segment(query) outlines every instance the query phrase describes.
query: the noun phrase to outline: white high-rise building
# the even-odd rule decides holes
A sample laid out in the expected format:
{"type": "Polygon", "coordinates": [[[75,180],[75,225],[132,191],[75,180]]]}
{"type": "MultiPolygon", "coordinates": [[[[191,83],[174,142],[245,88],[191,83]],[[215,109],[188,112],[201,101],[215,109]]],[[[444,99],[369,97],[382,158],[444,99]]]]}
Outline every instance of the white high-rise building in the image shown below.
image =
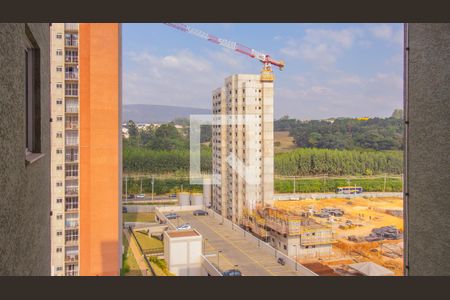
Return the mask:
{"type": "Polygon", "coordinates": [[[51,255],[52,275],[79,275],[79,225],[79,185],[78,181],[79,157],[79,86],[78,65],[79,39],[78,35],[79,27],[77,23],[53,23],[51,27],[51,114],[52,121],[51,126],[51,192],[52,196],[51,203],[52,212],[51,223],[51,255]]]}
{"type": "Polygon", "coordinates": [[[271,201],[273,197],[274,153],[273,144],[274,140],[273,133],[273,80],[261,80],[261,75],[251,74],[236,74],[225,79],[225,86],[213,91],[213,114],[220,116],[220,124],[213,124],[212,133],[213,159],[213,173],[216,179],[213,183],[212,196],[212,208],[217,212],[236,223],[240,223],[245,210],[252,211],[258,206],[271,201]]]}

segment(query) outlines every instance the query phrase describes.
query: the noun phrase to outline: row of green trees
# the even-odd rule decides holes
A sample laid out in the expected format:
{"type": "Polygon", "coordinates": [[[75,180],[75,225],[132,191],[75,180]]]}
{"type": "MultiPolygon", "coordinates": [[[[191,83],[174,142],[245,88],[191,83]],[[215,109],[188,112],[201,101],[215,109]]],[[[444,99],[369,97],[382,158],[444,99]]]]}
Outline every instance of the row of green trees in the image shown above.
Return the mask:
{"type": "MultiPolygon", "coordinates": [[[[190,152],[188,149],[172,150],[153,150],[144,148],[129,146],[123,148],[123,168],[125,173],[134,173],[157,174],[181,172],[189,172],[190,164],[190,152]]],[[[212,157],[211,148],[203,147],[200,152],[201,156],[201,171],[211,173],[212,157]]]]}
{"type": "Polygon", "coordinates": [[[373,175],[386,173],[391,174],[402,174],[403,168],[403,159],[401,151],[379,151],[345,150],[315,149],[317,148],[301,148],[288,152],[275,154],[275,174],[287,176],[297,176],[320,175],[324,174],[340,176],[345,175],[373,175]]]}
{"type": "MultiPolygon", "coordinates": [[[[325,174],[334,176],[355,175],[402,174],[403,168],[403,157],[401,151],[373,151],[351,150],[336,150],[308,148],[300,148],[289,152],[281,153],[276,153],[274,163],[276,175],[290,176],[301,176],[320,175],[325,174]]],[[[190,151],[185,149],[179,150],[152,150],[144,148],[126,146],[123,150],[123,166],[125,173],[157,174],[183,172],[185,173],[189,172],[190,162],[190,151]]],[[[201,151],[201,172],[211,173],[212,161],[211,148],[203,147],[201,151]]]]}
{"type": "MultiPolygon", "coordinates": [[[[174,176],[173,178],[164,178],[158,177],[154,179],[154,185],[153,189],[154,193],[158,195],[163,194],[176,193],[181,191],[192,192],[202,192],[202,185],[191,185],[188,178],[184,177],[178,177],[174,176]]],[[[123,180],[123,191],[125,194],[125,190],[130,194],[148,193],[152,192],[152,178],[128,178],[123,180]]]]}

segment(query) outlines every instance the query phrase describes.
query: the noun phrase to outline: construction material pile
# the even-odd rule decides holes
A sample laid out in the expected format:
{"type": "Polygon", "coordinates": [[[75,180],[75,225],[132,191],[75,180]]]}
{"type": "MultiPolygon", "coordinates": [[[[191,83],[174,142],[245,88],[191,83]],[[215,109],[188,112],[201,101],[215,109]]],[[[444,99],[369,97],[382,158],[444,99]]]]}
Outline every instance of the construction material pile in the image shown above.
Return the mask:
{"type": "Polygon", "coordinates": [[[371,230],[373,231],[369,234],[370,235],[365,237],[365,240],[370,242],[375,241],[386,240],[384,239],[391,240],[397,240],[403,238],[403,234],[395,226],[391,225],[392,226],[386,226],[379,228],[375,228],[371,230]]]}
{"type": "Polygon", "coordinates": [[[344,215],[344,211],[342,209],[334,208],[322,208],[320,212],[315,214],[314,215],[314,216],[322,218],[327,218],[331,216],[340,217],[344,215]]]}

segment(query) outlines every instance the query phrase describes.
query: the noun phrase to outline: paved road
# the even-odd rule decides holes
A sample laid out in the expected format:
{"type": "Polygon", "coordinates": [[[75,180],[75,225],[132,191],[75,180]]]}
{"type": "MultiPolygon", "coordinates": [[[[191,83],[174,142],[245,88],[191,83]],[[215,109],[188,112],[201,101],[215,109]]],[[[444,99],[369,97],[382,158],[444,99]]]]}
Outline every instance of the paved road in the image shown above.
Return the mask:
{"type": "Polygon", "coordinates": [[[218,250],[222,251],[219,255],[219,269],[222,271],[236,267],[242,272],[244,276],[297,276],[302,275],[289,267],[278,264],[274,256],[251,244],[237,232],[227,227],[220,225],[218,221],[211,216],[193,216],[192,212],[182,212],[178,214],[181,216],[180,225],[183,221],[189,223],[207,239],[205,247],[205,254],[213,264],[217,266],[217,254],[218,250]]]}

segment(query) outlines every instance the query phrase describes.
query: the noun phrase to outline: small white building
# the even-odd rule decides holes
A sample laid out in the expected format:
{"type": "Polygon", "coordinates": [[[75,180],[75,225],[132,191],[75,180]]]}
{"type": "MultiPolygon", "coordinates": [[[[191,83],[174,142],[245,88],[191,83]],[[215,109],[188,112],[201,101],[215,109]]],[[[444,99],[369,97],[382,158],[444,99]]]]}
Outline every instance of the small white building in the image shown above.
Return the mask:
{"type": "Polygon", "coordinates": [[[193,229],[191,230],[169,230],[164,232],[164,257],[170,272],[178,276],[204,276],[205,272],[202,266],[202,260],[201,255],[203,252],[202,235],[193,229]]]}

